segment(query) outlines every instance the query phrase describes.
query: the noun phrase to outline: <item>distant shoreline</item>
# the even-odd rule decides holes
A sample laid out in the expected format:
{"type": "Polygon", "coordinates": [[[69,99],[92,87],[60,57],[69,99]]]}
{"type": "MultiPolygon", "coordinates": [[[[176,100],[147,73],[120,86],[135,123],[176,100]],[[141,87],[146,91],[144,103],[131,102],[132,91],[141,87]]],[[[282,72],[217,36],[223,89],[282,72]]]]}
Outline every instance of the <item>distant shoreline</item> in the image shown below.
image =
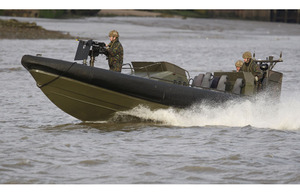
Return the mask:
{"type": "Polygon", "coordinates": [[[154,12],[144,11],[129,9],[121,9],[117,10],[109,9],[103,9],[98,12],[98,16],[129,16],[146,17],[162,17],[162,14],[160,13],[154,12]]]}
{"type": "Polygon", "coordinates": [[[15,19],[4,20],[0,19],[0,39],[73,39],[75,38],[68,33],[64,33],[59,31],[55,31],[47,30],[40,26],[38,26],[35,22],[29,23],[31,22],[21,22],[15,19]]]}

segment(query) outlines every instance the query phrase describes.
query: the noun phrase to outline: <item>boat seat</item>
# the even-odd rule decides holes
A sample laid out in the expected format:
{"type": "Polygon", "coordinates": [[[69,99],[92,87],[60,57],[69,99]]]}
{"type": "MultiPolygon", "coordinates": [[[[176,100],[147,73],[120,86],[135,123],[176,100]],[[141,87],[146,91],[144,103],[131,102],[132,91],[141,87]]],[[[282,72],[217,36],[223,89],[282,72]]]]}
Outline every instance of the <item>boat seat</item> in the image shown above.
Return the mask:
{"type": "Polygon", "coordinates": [[[204,77],[202,81],[201,87],[206,88],[210,88],[211,83],[211,79],[212,73],[208,72],[207,72],[204,77]]]}
{"type": "Polygon", "coordinates": [[[228,77],[227,75],[222,75],[220,78],[217,88],[217,90],[221,91],[225,91],[226,87],[226,84],[228,77]]]}
{"type": "Polygon", "coordinates": [[[238,94],[241,94],[241,90],[243,86],[243,79],[241,78],[237,78],[237,80],[236,80],[234,85],[233,88],[232,93],[240,95],[238,94]]]}
{"type": "Polygon", "coordinates": [[[204,79],[204,74],[199,74],[199,75],[194,77],[192,84],[192,87],[200,87],[202,83],[203,77],[204,79]]]}
{"type": "Polygon", "coordinates": [[[216,77],[213,77],[211,84],[211,86],[210,87],[214,89],[216,89],[218,85],[220,78],[219,76],[214,76],[216,77]]]}

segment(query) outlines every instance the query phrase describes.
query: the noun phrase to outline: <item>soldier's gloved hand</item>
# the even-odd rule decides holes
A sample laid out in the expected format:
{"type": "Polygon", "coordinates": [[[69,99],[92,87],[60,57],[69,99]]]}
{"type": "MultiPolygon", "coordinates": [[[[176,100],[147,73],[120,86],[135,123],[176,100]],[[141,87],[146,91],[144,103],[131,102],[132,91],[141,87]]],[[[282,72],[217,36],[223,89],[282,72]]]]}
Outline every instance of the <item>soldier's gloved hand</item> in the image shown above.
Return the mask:
{"type": "Polygon", "coordinates": [[[255,80],[257,83],[258,79],[258,76],[255,76],[255,80]]]}

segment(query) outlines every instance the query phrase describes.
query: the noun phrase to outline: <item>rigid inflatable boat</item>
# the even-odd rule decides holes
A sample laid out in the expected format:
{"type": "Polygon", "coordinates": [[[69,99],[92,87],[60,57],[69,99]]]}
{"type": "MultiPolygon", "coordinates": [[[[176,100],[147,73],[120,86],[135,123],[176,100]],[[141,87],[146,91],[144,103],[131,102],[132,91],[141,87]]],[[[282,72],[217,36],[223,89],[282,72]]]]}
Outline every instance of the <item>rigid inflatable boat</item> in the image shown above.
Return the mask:
{"type": "Polygon", "coordinates": [[[261,66],[265,76],[258,86],[253,75],[248,72],[219,72],[200,74],[191,79],[187,71],[176,65],[168,62],[131,62],[131,64],[124,64],[123,68],[129,69],[130,73],[126,74],[98,68],[93,66],[93,62],[95,55],[93,56],[94,45],[98,46],[96,42],[90,40],[90,45],[87,45],[88,42],[80,41],[76,54],[75,60],[83,60],[83,63],[72,62],[38,56],[24,55],[21,61],[22,65],[27,69],[35,80],[37,85],[50,100],[58,107],[65,112],[78,119],[84,121],[102,121],[111,118],[116,112],[121,111],[129,110],[139,105],[143,105],[152,109],[166,108],[170,107],[183,108],[188,107],[196,103],[208,103],[219,104],[237,98],[247,98],[252,97],[261,92],[268,91],[271,97],[280,97],[282,78],[282,73],[278,72],[272,70],[275,64],[282,61],[281,57],[277,60],[270,59],[257,61],[261,66]],[[91,57],[90,66],[86,64],[87,56],[91,57]],[[83,49],[90,51],[83,53],[83,49]]]}

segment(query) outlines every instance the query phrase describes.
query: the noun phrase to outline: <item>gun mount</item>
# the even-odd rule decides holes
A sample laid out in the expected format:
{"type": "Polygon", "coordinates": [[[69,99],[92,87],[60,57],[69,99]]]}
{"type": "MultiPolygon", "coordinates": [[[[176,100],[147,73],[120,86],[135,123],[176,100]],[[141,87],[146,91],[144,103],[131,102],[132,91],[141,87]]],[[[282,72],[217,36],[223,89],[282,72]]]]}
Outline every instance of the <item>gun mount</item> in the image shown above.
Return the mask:
{"type": "MultiPolygon", "coordinates": [[[[283,62],[282,56],[282,52],[281,51],[279,59],[276,60],[275,58],[274,60],[274,56],[270,56],[265,59],[266,60],[256,59],[254,58],[254,60],[259,66],[260,64],[261,69],[264,71],[268,70],[272,70],[277,63],[279,62],[283,62]],[[266,67],[267,64],[267,69],[266,67]]],[[[252,55],[255,57],[255,53],[252,55]]]]}
{"type": "Polygon", "coordinates": [[[106,46],[104,42],[100,42],[91,40],[83,41],[85,40],[78,40],[79,42],[75,56],[74,60],[83,60],[83,64],[87,64],[87,59],[89,55],[90,57],[90,66],[94,66],[95,57],[99,56],[99,54],[103,54],[107,56],[108,52],[107,51],[106,46]]]}
{"type": "Polygon", "coordinates": [[[270,56],[268,57],[264,60],[258,59],[257,61],[255,58],[255,62],[259,65],[263,75],[259,82],[260,83],[259,88],[262,88],[260,89],[267,87],[272,90],[268,90],[270,91],[277,92],[279,95],[281,90],[282,77],[282,73],[277,72],[272,70],[277,63],[279,62],[283,62],[282,56],[282,52],[281,51],[279,59],[274,59],[274,56],[270,56]]]}

